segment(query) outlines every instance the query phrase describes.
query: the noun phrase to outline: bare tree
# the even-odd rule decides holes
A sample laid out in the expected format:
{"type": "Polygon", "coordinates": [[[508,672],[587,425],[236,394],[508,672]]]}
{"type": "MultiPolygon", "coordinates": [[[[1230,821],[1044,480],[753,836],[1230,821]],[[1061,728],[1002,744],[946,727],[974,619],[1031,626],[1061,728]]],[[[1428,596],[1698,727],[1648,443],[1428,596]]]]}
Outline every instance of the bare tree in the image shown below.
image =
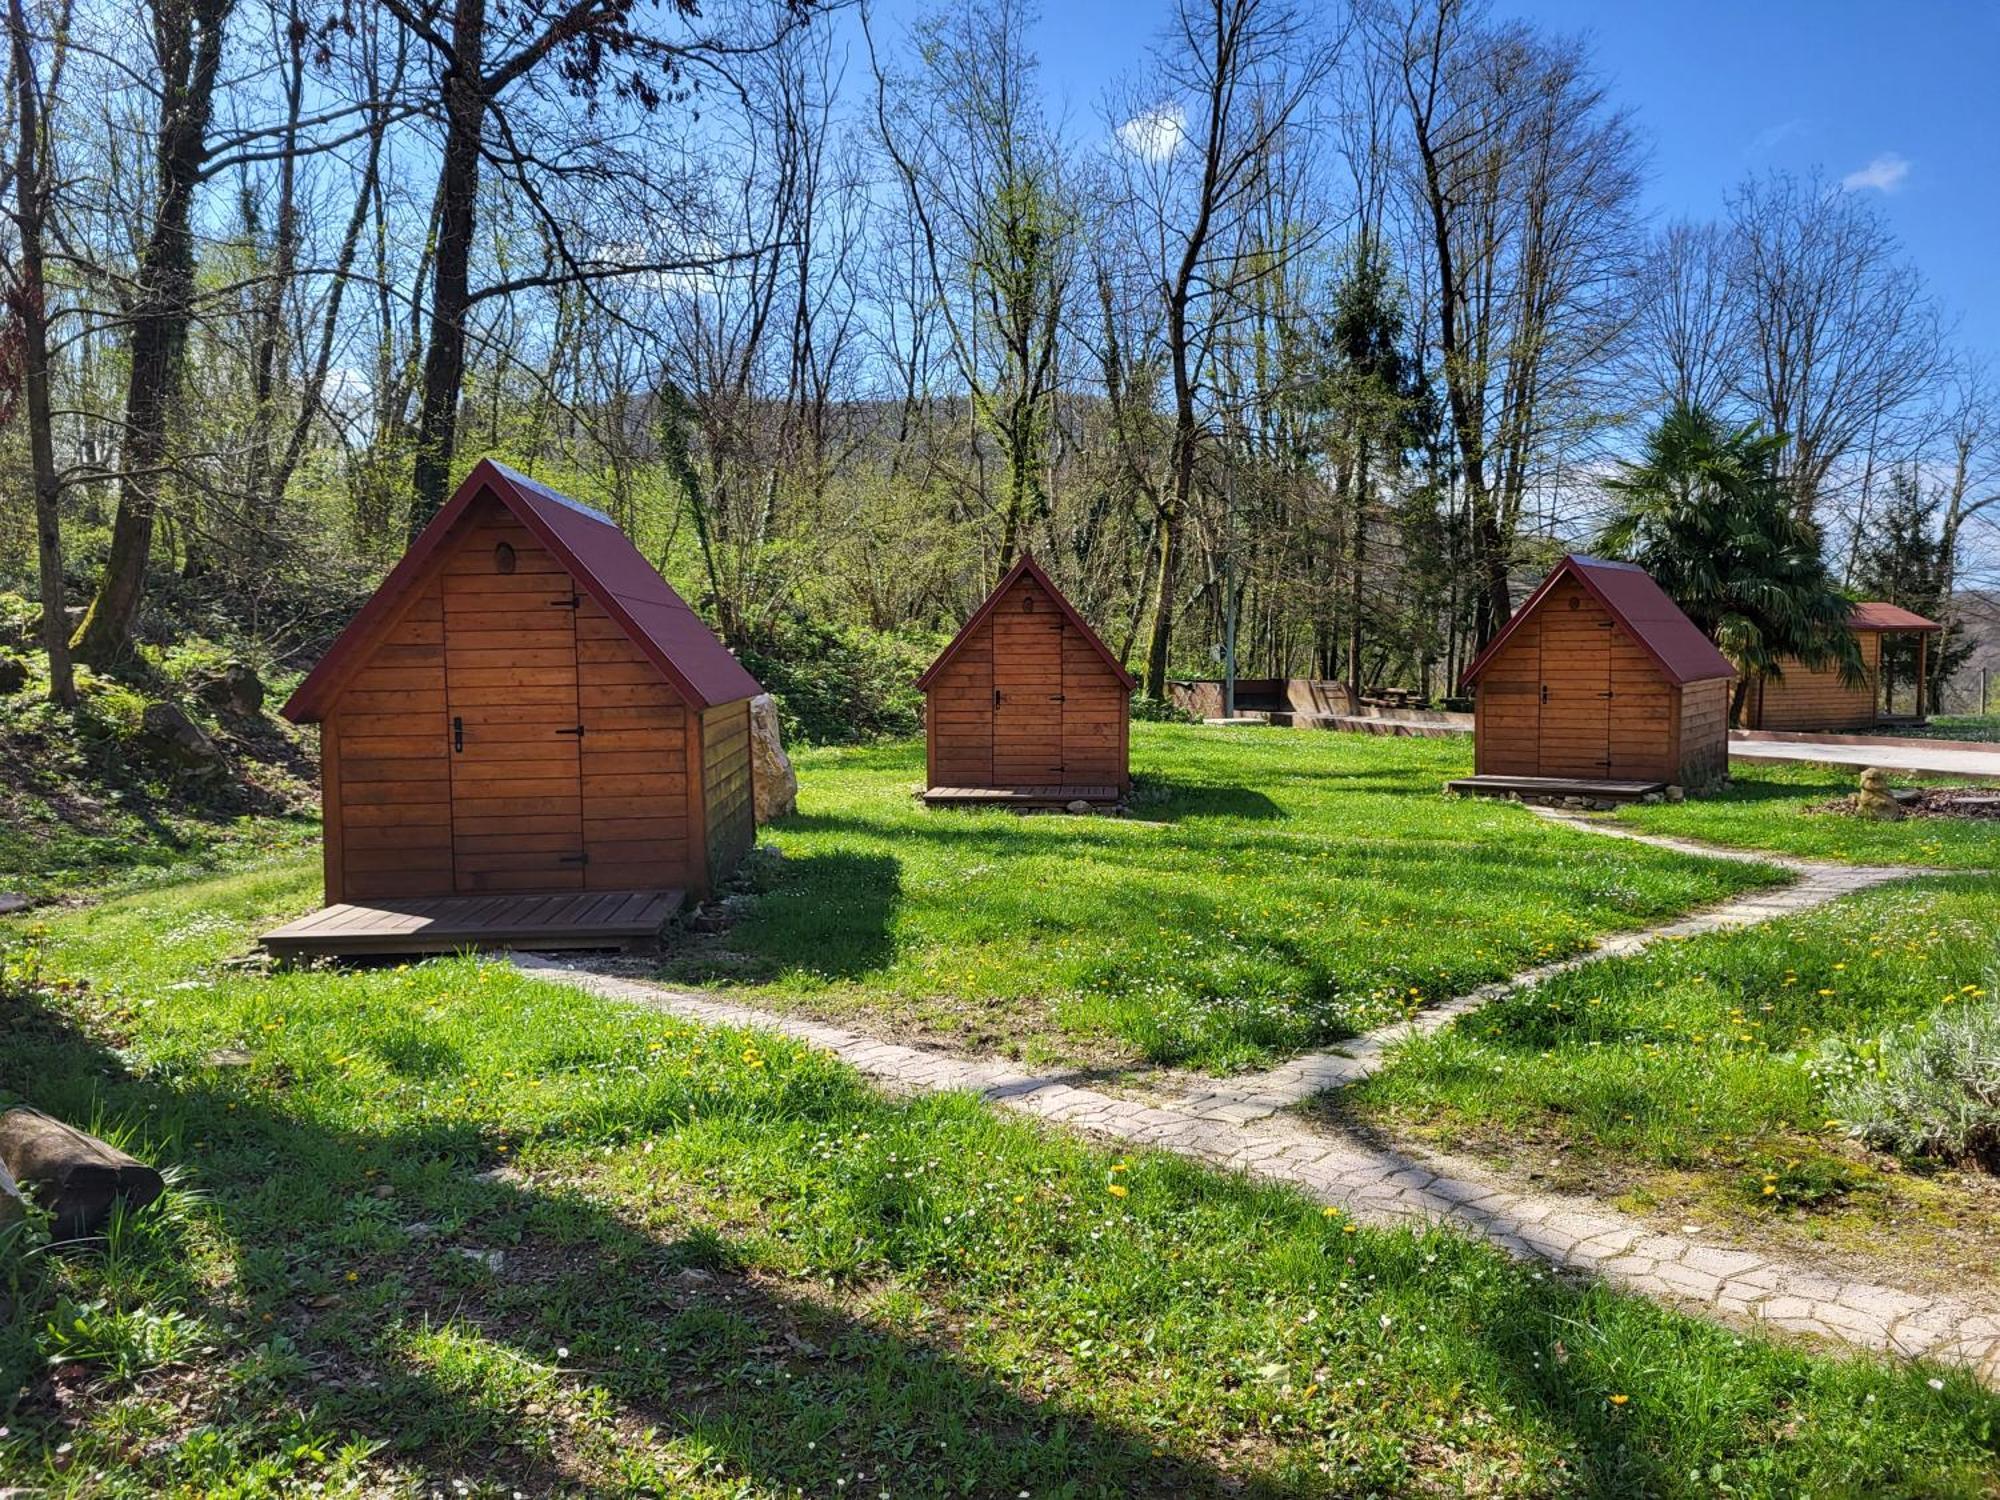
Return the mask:
{"type": "Polygon", "coordinates": [[[1116,110],[1114,159],[1121,183],[1121,218],[1143,257],[1151,295],[1159,303],[1158,325],[1172,405],[1166,480],[1154,487],[1156,510],[1144,692],[1157,697],[1165,692],[1183,538],[1193,501],[1216,332],[1229,311],[1228,299],[1243,292],[1243,267],[1230,252],[1265,180],[1261,170],[1281,136],[1290,130],[1338,60],[1340,36],[1330,35],[1313,12],[1280,0],[1178,0],[1164,35],[1153,49],[1149,74],[1116,110]]]}
{"type": "Polygon", "coordinates": [[[1635,272],[1634,292],[1637,310],[1632,342],[1632,365],[1656,405],[1667,410],[1675,405],[1719,410],[1741,383],[1743,364],[1738,311],[1729,294],[1729,240],[1717,223],[1681,220],[1668,224],[1649,245],[1635,272]]]}
{"type": "Polygon", "coordinates": [[[1029,16],[1021,0],[1004,0],[988,10],[958,9],[921,18],[911,30],[912,67],[896,75],[874,54],[877,130],[923,252],[933,303],[982,434],[997,443],[1005,470],[1000,515],[998,569],[1011,567],[1029,520],[1047,508],[1044,488],[1056,393],[1060,380],[1059,335],[1078,258],[1080,219],[1059,148],[1033,97],[1035,66],[1024,39],[1029,16]]]}
{"type": "Polygon", "coordinates": [[[1510,571],[1523,500],[1568,426],[1590,425],[1598,405],[1591,382],[1616,352],[1626,317],[1624,274],[1631,261],[1640,155],[1628,118],[1611,107],[1579,43],[1542,37],[1521,26],[1488,27],[1477,9],[1454,0],[1414,0],[1406,10],[1374,20],[1377,45],[1388,49],[1401,78],[1411,147],[1412,185],[1430,266],[1439,361],[1481,591],[1476,636],[1489,640],[1511,614],[1510,571]]]}
{"type": "Polygon", "coordinates": [[[1839,465],[1858,453],[1912,438],[1896,429],[1920,413],[1920,400],[1942,369],[1943,345],[1936,314],[1918,275],[1877,213],[1857,197],[1813,177],[1777,174],[1745,182],[1730,200],[1730,298],[1747,357],[1735,389],[1771,432],[1786,435],[1785,474],[1802,517],[1821,525],[1820,504],[1839,465]]]}

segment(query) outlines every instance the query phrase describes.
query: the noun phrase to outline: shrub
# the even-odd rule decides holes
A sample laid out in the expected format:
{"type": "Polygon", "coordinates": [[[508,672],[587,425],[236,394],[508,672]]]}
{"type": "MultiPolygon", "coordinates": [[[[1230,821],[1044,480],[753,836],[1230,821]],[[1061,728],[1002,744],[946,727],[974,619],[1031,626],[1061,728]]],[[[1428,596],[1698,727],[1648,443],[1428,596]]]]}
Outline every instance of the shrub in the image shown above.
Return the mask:
{"type": "Polygon", "coordinates": [[[1985,1001],[1942,1008],[1924,1021],[1898,1030],[1884,1039],[1878,1065],[1856,1069],[1838,1078],[1829,1089],[1829,1100],[1857,1138],[1900,1154],[2000,1166],[2000,1003],[1985,1001]]]}
{"type": "Polygon", "coordinates": [[[938,644],[852,627],[837,627],[806,618],[784,621],[741,648],[740,660],[775,698],[786,739],[808,744],[839,745],[914,735],[920,730],[922,699],[914,680],[934,656],[938,644]]]}
{"type": "Polygon", "coordinates": [[[1191,724],[1198,722],[1197,717],[1169,700],[1151,697],[1141,693],[1135,693],[1131,699],[1131,718],[1137,721],[1164,723],[1191,724]]]}

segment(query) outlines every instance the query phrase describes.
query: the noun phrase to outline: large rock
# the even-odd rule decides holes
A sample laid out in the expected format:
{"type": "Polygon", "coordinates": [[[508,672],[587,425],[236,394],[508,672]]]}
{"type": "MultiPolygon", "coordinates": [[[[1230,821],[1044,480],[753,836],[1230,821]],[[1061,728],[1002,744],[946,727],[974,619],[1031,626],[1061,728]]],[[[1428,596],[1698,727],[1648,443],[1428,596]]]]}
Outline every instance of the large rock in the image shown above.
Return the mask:
{"type": "Polygon", "coordinates": [[[253,717],[261,712],[266,696],[265,686],[254,669],[241,661],[230,661],[197,686],[196,695],[207,705],[218,712],[245,718],[253,717]]]}
{"type": "Polygon", "coordinates": [[[782,746],[780,721],[774,700],[767,692],[751,699],[751,737],[756,821],[760,825],[794,813],[797,807],[797,777],[782,746]]]}
{"type": "Polygon", "coordinates": [[[31,1188],[53,1217],[52,1232],[58,1241],[84,1237],[101,1228],[118,1201],[139,1209],[158,1199],[165,1186],[161,1173],[105,1142],[36,1110],[17,1107],[0,1116],[0,1165],[23,1186],[31,1188]]]}
{"type": "Polygon", "coordinates": [[[228,759],[210,737],[177,705],[163,700],[147,703],[143,713],[138,740],[141,752],[149,760],[164,767],[205,777],[223,774],[228,770],[228,759]]]}
{"type": "Polygon", "coordinates": [[[9,695],[20,692],[26,685],[30,676],[28,662],[19,655],[0,649],[0,695],[9,695]]]}

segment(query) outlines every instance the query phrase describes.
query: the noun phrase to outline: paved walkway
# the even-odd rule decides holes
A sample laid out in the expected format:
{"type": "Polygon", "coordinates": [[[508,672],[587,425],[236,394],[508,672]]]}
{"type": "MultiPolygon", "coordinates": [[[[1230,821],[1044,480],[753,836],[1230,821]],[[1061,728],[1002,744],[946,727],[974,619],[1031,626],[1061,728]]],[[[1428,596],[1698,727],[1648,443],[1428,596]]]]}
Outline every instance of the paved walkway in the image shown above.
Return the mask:
{"type": "Polygon", "coordinates": [[[521,968],[601,996],[648,1006],[697,1022],[778,1032],[826,1049],[893,1093],[970,1091],[1003,1106],[1117,1144],[1166,1150],[1298,1189],[1365,1222],[1439,1224],[1485,1237],[1509,1252],[1712,1316],[1970,1368],[1990,1384],[2000,1385],[2000,1315],[1957,1299],[1854,1281],[1687,1235],[1659,1234],[1593,1199],[1518,1192],[1496,1184],[1476,1164],[1400,1149],[1278,1113],[1286,1106],[1374,1070],[1389,1044],[1414,1028],[1428,1031],[1507,992],[1585,963],[1634,953],[1650,942],[1780,917],[1922,870],[1831,865],[1737,853],[1597,826],[1598,832],[1726,858],[1761,859],[1797,870],[1799,882],[1644,932],[1616,937],[1592,953],[1546,965],[1424,1012],[1413,1022],[1356,1039],[1344,1053],[1316,1053],[1251,1078],[1205,1081],[1182,1096],[1148,1102],[1089,1087],[1064,1075],[1034,1076],[1004,1062],[964,1058],[878,1039],[828,1023],[760,1010],[521,954],[521,968]]]}
{"type": "Polygon", "coordinates": [[[2000,745],[1990,751],[1888,742],[1878,745],[1797,742],[1748,739],[1732,735],[1729,746],[1731,760],[1800,762],[1859,767],[1874,767],[1911,773],[1959,776],[2000,781],[2000,745]]]}

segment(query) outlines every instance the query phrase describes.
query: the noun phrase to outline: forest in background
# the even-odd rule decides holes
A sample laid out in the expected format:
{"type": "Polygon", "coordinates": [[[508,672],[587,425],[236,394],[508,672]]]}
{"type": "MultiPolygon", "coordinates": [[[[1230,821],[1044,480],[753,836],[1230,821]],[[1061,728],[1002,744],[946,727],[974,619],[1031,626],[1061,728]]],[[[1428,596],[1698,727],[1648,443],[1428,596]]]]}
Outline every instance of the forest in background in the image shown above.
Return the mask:
{"type": "Polygon", "coordinates": [[[309,662],[474,460],[495,455],[611,514],[821,739],[914,728],[908,679],[1021,550],[1032,549],[1156,698],[1170,675],[1214,676],[1226,637],[1244,674],[1317,676],[1442,693],[1556,552],[1593,540],[1609,514],[1605,483],[1676,405],[1781,435],[1776,475],[1840,584],[1946,618],[1948,662],[1993,630],[2000,408],[1982,352],[1966,349],[1870,201],[1818,176],[1750,176],[1703,222],[1650,223],[1641,210],[1647,138],[1595,70],[1589,46],[1452,0],[1162,0],[1159,27],[1089,118],[1056,118],[1039,84],[1024,3],[945,7],[893,26],[861,9],[761,0],[641,5],[632,0],[154,0],[127,7],[6,0],[4,320],[0,322],[0,586],[66,606],[53,629],[24,622],[15,646],[60,692],[67,658],[116,674],[198,635],[285,672],[309,662]]]}

